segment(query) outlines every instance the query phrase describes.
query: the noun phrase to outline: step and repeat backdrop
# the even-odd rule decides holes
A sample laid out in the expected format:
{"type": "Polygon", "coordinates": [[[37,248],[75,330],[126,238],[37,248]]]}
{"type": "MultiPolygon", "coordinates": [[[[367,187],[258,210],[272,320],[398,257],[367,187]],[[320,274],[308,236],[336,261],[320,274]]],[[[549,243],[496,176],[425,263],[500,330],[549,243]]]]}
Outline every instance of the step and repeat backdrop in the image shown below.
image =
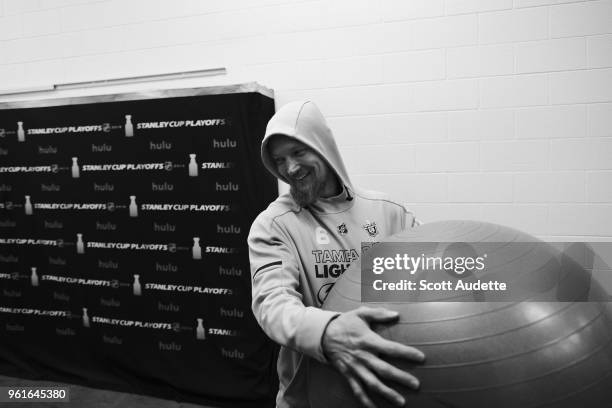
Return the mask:
{"type": "Polygon", "coordinates": [[[253,83],[233,86],[118,95],[0,105],[0,373],[84,384],[218,406],[272,407],[276,391],[275,348],[259,328],[250,311],[250,278],[246,240],[251,222],[277,195],[277,184],[261,165],[259,149],[267,121],[275,111],[270,91],[253,83]]]}

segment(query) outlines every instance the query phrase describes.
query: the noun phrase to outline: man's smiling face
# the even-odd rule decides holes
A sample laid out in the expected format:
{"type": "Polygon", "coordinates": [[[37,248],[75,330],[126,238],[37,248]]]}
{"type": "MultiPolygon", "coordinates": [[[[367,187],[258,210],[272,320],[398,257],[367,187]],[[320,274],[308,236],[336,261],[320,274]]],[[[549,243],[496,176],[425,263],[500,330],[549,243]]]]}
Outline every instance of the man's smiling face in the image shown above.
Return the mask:
{"type": "Polygon", "coordinates": [[[282,135],[272,135],[268,143],[268,151],[280,175],[289,182],[291,195],[300,206],[305,207],[313,203],[320,197],[330,197],[340,193],[340,185],[334,172],[323,158],[305,144],[295,139],[282,135]]]}

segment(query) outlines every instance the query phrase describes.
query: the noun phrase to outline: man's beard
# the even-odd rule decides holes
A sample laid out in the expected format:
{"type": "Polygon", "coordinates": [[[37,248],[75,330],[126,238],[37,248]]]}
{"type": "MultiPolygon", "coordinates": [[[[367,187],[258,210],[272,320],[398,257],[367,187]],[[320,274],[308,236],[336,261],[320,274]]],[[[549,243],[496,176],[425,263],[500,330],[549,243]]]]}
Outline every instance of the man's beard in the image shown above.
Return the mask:
{"type": "Polygon", "coordinates": [[[317,200],[321,193],[323,189],[324,185],[316,179],[311,181],[313,182],[303,183],[296,182],[290,184],[290,193],[293,198],[300,207],[307,207],[312,204],[317,200]]]}

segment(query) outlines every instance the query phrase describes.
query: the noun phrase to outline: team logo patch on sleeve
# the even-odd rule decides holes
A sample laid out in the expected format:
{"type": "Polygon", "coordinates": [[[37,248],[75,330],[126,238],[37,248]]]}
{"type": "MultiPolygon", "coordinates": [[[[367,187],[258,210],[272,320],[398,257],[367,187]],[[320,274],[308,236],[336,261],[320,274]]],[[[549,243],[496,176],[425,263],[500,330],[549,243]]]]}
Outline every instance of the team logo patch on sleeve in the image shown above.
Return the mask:
{"type": "Polygon", "coordinates": [[[368,233],[370,237],[375,237],[377,234],[378,236],[378,230],[375,222],[371,222],[367,220],[366,219],[366,224],[363,225],[364,230],[368,233]]]}

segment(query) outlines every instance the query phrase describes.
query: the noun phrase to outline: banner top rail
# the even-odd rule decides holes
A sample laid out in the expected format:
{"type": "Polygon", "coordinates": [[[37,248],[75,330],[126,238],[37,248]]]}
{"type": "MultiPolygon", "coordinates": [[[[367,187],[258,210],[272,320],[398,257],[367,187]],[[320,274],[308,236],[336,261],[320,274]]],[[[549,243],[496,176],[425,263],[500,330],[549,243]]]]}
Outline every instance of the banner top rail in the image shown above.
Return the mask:
{"type": "Polygon", "coordinates": [[[259,93],[270,98],[274,98],[274,91],[256,82],[249,82],[247,83],[204,87],[171,89],[155,90],[121,93],[105,94],[85,96],[42,99],[21,101],[4,102],[0,103],[0,110],[44,107],[98,103],[128,101],[152,99],[177,97],[245,93],[259,93]]]}

